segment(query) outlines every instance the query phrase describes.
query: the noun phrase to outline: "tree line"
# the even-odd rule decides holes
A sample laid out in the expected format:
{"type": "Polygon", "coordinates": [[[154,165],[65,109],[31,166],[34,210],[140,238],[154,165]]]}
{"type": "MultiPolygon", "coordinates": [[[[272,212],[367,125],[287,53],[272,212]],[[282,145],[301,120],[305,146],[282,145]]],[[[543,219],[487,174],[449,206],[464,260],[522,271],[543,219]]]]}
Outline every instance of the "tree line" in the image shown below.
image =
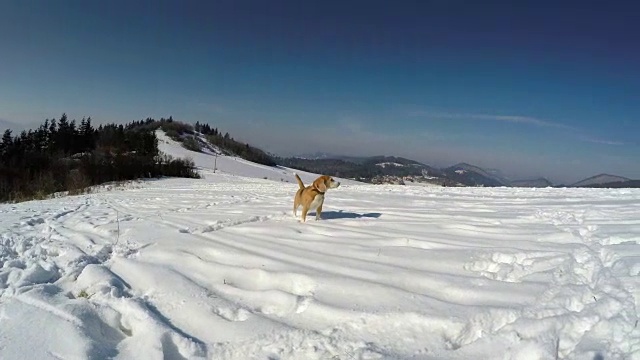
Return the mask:
{"type": "Polygon", "coordinates": [[[194,125],[174,120],[170,117],[159,121],[150,121],[150,119],[143,123],[137,123],[149,130],[162,129],[168,137],[180,143],[186,148],[193,151],[202,152],[202,148],[211,145],[217,146],[225,155],[234,155],[249,161],[269,166],[275,166],[277,164],[274,158],[260,149],[234,139],[228,132],[222,133],[218,128],[214,128],[207,124],[202,124],[198,121],[194,125]],[[204,138],[208,144],[199,139],[200,133],[204,138]]]}
{"type": "Polygon", "coordinates": [[[158,149],[158,141],[153,130],[164,123],[169,123],[168,119],[155,120],[150,118],[125,124],[107,124],[94,127],[91,118],[84,118],[78,123],[64,114],[58,119],[47,119],[38,128],[23,131],[18,135],[14,136],[11,130],[4,131],[0,145],[0,202],[43,198],[50,194],[61,191],[79,192],[90,186],[112,181],[119,181],[153,177],[170,176],[195,178],[199,176],[192,161],[183,159],[174,159],[160,153],[158,149]]]}
{"type": "Polygon", "coordinates": [[[209,143],[249,161],[269,166],[275,166],[277,164],[273,158],[262,150],[258,148],[251,146],[247,143],[244,143],[236,140],[227,132],[223,135],[217,128],[213,128],[208,124],[201,124],[197,122],[194,128],[196,131],[204,135],[209,143]]]}

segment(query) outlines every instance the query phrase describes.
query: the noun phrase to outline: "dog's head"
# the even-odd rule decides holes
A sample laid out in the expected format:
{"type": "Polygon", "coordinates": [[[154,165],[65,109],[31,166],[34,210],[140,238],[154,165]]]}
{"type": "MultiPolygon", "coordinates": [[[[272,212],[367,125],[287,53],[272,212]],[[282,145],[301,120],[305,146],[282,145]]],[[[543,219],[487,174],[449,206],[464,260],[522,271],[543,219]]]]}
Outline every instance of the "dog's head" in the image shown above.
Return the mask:
{"type": "Polygon", "coordinates": [[[313,183],[313,187],[317,189],[318,191],[323,192],[323,193],[327,191],[327,189],[332,189],[336,188],[340,186],[340,182],[335,181],[332,177],[325,175],[318,177],[313,183]]]}

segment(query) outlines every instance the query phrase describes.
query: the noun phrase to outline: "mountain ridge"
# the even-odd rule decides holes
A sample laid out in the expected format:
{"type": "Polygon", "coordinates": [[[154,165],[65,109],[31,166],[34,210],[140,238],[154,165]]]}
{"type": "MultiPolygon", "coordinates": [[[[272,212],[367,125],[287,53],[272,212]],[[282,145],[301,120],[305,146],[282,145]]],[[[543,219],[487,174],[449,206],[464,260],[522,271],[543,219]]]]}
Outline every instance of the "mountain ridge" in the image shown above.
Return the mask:
{"type": "MultiPolygon", "coordinates": [[[[331,173],[331,161],[339,162],[343,169],[351,163],[363,166],[374,164],[383,169],[383,171],[378,171],[378,176],[397,177],[399,176],[401,166],[392,166],[392,162],[402,165],[413,164],[422,171],[404,171],[409,175],[427,178],[433,183],[439,182],[443,185],[450,186],[535,187],[600,187],[608,185],[636,187],[637,183],[633,180],[625,177],[603,173],[586,178],[568,185],[562,184],[555,184],[544,176],[521,179],[511,179],[503,174],[499,169],[487,169],[466,162],[462,162],[446,167],[434,167],[415,160],[401,157],[380,155],[366,157],[335,155],[324,153],[315,153],[316,159],[308,157],[304,158],[300,157],[280,158],[279,164],[284,158],[287,166],[296,167],[296,158],[306,163],[306,170],[316,161],[325,163],[318,171],[331,173]]],[[[401,179],[389,178],[389,182],[398,183],[401,179]]],[[[362,180],[366,180],[366,176],[362,180]]]]}
{"type": "Polygon", "coordinates": [[[630,181],[631,179],[624,177],[605,173],[601,173],[596,175],[589,177],[574,183],[569,186],[574,187],[581,187],[593,185],[599,185],[604,184],[630,181]]]}

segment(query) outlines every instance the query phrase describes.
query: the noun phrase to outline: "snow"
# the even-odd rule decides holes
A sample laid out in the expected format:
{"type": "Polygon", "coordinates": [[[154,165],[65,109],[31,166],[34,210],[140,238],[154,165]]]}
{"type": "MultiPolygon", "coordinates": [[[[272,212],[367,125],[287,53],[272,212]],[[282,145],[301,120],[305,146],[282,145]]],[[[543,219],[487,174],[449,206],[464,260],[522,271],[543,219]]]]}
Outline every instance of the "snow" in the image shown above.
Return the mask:
{"type": "Polygon", "coordinates": [[[404,165],[399,163],[393,162],[385,162],[381,163],[377,163],[376,166],[379,166],[383,168],[386,168],[387,166],[392,167],[404,167],[404,165]]]}
{"type": "MultiPolygon", "coordinates": [[[[346,183],[327,192],[322,221],[313,221],[313,212],[304,225],[292,216],[292,200],[297,187],[289,169],[276,169],[218,156],[218,173],[206,167],[211,156],[186,151],[201,167],[204,179],[161,179],[119,188],[101,187],[91,194],[0,206],[0,358],[12,359],[448,359],[640,359],[640,332],[638,314],[640,291],[640,189],[562,189],[416,187],[346,183]]],[[[161,145],[175,155],[183,150],[170,142],[161,145]]]]}
{"type": "MultiPolygon", "coordinates": [[[[207,170],[202,174],[206,177],[216,169],[216,173],[221,174],[238,177],[246,177],[264,179],[276,181],[296,183],[293,173],[297,173],[306,185],[311,182],[319,175],[309,173],[280,166],[272,167],[254,163],[235,156],[215,155],[208,151],[204,153],[194,152],[183,147],[170,138],[163,131],[159,130],[155,132],[159,142],[158,146],[160,151],[176,158],[189,158],[193,160],[197,167],[201,170],[207,170]]],[[[355,181],[335,177],[343,184],[355,184],[360,183],[355,181]]]]}

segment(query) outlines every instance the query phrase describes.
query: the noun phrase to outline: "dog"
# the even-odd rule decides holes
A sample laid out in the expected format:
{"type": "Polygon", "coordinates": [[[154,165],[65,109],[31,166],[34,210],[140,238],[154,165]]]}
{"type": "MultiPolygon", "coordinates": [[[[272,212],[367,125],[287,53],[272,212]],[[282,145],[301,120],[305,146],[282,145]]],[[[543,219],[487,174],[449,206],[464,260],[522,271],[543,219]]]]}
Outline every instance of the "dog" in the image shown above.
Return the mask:
{"type": "Polygon", "coordinates": [[[332,177],[325,175],[319,176],[310,186],[306,187],[298,175],[294,174],[298,183],[299,187],[295,195],[293,210],[294,217],[297,217],[297,211],[298,207],[302,206],[302,216],[301,221],[304,222],[306,221],[307,212],[311,209],[316,209],[316,220],[320,219],[325,196],[325,192],[329,189],[334,189],[340,186],[340,182],[335,181],[332,177]]]}

